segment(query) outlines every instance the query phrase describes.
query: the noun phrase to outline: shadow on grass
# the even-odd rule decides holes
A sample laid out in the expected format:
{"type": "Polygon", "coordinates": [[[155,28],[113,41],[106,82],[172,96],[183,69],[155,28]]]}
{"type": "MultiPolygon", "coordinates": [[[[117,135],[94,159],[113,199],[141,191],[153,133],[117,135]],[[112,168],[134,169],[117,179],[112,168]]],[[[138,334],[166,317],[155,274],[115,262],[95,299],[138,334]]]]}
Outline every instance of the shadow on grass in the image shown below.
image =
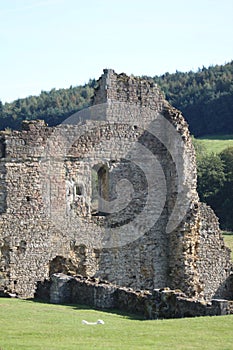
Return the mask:
{"type": "Polygon", "coordinates": [[[31,299],[27,299],[28,301],[32,301],[32,302],[50,305],[60,305],[64,306],[69,307],[75,310],[92,310],[106,313],[110,314],[114,314],[120,316],[121,316],[130,320],[134,320],[144,321],[148,320],[141,315],[128,313],[121,310],[115,309],[104,309],[92,307],[87,305],[71,304],[61,303],[63,304],[56,304],[45,301],[40,299],[32,298],[31,299]]]}

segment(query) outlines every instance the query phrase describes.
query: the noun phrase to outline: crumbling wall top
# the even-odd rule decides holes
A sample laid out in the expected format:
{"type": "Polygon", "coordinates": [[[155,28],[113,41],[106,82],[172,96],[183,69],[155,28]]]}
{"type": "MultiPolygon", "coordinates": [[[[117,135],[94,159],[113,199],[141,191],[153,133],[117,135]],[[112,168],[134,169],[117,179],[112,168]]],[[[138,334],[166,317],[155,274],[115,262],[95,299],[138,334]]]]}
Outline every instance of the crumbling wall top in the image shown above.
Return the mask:
{"type": "Polygon", "coordinates": [[[143,79],[132,75],[128,76],[124,73],[116,74],[113,69],[104,69],[104,73],[98,81],[98,86],[95,92],[93,100],[93,105],[109,102],[114,102],[114,101],[131,103],[136,104],[142,106],[146,106],[151,108],[155,110],[161,109],[161,105],[165,102],[164,96],[152,79],[143,79]]]}
{"type": "Polygon", "coordinates": [[[23,120],[22,123],[22,130],[27,131],[35,131],[37,129],[41,129],[42,127],[46,127],[47,125],[44,120],[23,120]]]}

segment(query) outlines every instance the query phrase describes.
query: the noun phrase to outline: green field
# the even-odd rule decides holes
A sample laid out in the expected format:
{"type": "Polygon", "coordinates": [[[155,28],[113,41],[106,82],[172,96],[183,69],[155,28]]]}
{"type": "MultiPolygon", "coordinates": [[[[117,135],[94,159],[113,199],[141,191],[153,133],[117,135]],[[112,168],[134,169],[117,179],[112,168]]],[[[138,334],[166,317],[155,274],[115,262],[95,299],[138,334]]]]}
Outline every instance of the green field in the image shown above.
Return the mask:
{"type": "Polygon", "coordinates": [[[233,147],[233,135],[208,135],[197,139],[198,143],[199,143],[204,146],[208,154],[209,153],[219,153],[228,147],[233,147]]]}
{"type": "Polygon", "coordinates": [[[15,299],[6,299],[0,298],[0,305],[1,314],[0,321],[0,350],[7,350],[72,350],[93,350],[114,349],[133,350],[137,349],[186,350],[194,349],[233,350],[233,315],[227,316],[190,318],[171,320],[161,320],[145,321],[133,316],[110,312],[95,311],[84,307],[55,305],[15,299]],[[93,322],[99,319],[104,320],[105,325],[82,325],[82,319],[93,322]]]}

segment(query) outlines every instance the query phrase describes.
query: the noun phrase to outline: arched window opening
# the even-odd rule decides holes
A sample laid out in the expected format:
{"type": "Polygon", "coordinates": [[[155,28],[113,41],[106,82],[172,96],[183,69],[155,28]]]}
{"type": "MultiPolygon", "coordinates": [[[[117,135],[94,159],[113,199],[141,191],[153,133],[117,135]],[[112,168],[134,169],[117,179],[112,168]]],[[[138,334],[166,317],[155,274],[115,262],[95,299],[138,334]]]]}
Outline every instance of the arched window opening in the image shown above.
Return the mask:
{"type": "Polygon", "coordinates": [[[101,204],[101,199],[108,201],[109,199],[109,169],[107,165],[108,164],[100,164],[102,165],[97,165],[93,167],[92,172],[92,215],[106,215],[103,208],[101,204]]]}
{"type": "Polygon", "coordinates": [[[84,190],[82,185],[78,184],[76,184],[75,187],[75,196],[83,196],[84,194],[84,190]]]}

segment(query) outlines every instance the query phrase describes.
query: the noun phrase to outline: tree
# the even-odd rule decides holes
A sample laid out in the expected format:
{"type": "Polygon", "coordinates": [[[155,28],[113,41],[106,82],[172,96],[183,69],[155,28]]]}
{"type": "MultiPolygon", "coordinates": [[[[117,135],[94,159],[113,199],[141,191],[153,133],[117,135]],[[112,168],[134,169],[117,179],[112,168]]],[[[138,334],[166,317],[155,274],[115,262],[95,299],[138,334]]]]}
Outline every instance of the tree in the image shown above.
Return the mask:
{"type": "MultiPolygon", "coordinates": [[[[197,160],[198,182],[198,191],[201,201],[205,202],[213,208],[220,221],[220,225],[222,229],[233,231],[233,147],[224,150],[218,155],[214,154],[208,155],[197,149],[197,160]]],[[[195,141],[194,145],[199,143],[195,141]]]]}
{"type": "Polygon", "coordinates": [[[201,200],[206,202],[210,205],[214,203],[214,199],[222,189],[226,180],[224,169],[224,165],[219,155],[214,154],[210,154],[197,158],[198,176],[198,191],[201,200]]]}
{"type": "Polygon", "coordinates": [[[217,210],[217,214],[218,214],[222,224],[222,228],[233,231],[233,147],[231,147],[224,150],[220,153],[220,158],[224,164],[226,180],[219,196],[219,206],[217,210]]]}
{"type": "Polygon", "coordinates": [[[220,153],[220,158],[223,162],[225,167],[225,172],[227,181],[233,183],[233,147],[229,147],[225,149],[220,153]]]}

